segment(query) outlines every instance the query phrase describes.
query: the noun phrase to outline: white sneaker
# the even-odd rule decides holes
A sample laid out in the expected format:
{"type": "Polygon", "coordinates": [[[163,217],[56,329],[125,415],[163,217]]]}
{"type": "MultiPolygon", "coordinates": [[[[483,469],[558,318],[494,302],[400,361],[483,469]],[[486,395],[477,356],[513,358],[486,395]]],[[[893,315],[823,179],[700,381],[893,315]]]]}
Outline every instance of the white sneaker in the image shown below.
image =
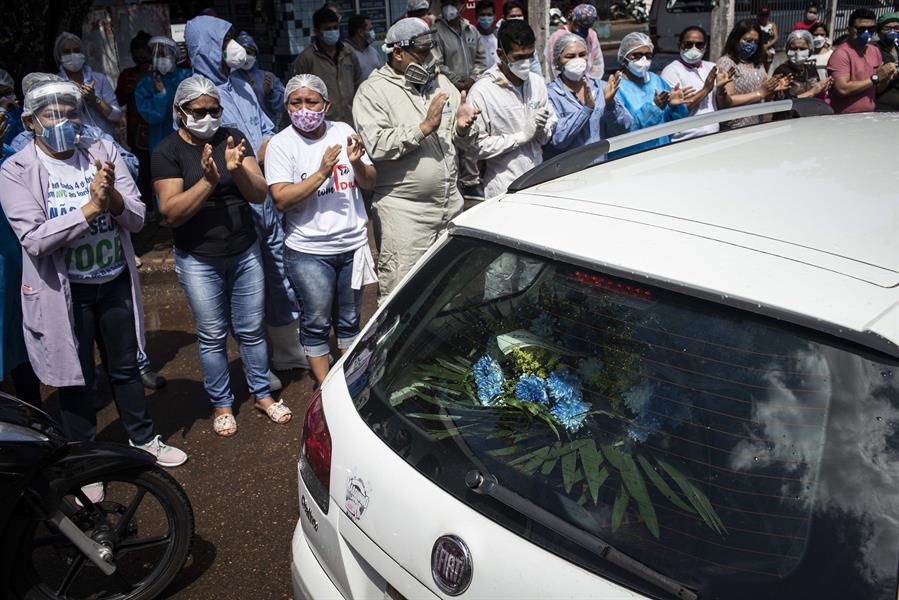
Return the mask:
{"type": "MultiPolygon", "coordinates": [[[[94,504],[97,504],[104,501],[105,497],[105,484],[102,482],[96,482],[83,486],[81,490],[90,502],[94,504]]],[[[84,507],[76,495],[75,502],[80,507],[84,507]]]]}
{"type": "Polygon", "coordinates": [[[129,440],[131,446],[148,452],[156,457],[157,464],[164,467],[176,467],[185,463],[189,456],[181,450],[162,442],[158,434],[150,441],[145,444],[138,445],[129,440]]]}

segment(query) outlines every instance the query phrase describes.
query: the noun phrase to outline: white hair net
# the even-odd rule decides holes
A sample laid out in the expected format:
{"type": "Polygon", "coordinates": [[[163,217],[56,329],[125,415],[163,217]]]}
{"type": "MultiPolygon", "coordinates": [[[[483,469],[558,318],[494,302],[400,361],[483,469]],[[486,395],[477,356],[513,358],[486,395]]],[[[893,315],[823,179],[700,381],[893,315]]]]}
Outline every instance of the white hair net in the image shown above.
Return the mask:
{"type": "Polygon", "coordinates": [[[286,84],[284,92],[284,103],[287,104],[292,93],[297,90],[304,87],[320,93],[325,102],[329,100],[327,88],[323,80],[317,76],[312,74],[300,74],[291,78],[286,84]]]}
{"type": "Polygon", "coordinates": [[[0,69],[0,86],[14,88],[15,84],[13,79],[7,71],[3,69],[0,69]]]}
{"type": "Polygon", "coordinates": [[[620,43],[617,55],[618,60],[622,65],[626,64],[626,56],[641,46],[647,46],[652,50],[654,47],[651,38],[646,34],[639,32],[631,32],[624,36],[620,43]]]}
{"type": "Polygon", "coordinates": [[[806,42],[806,46],[810,51],[814,49],[812,34],[807,30],[795,30],[788,35],[785,44],[785,49],[788,50],[791,42],[796,39],[801,39],[806,42]]]}
{"type": "Polygon", "coordinates": [[[219,91],[211,80],[201,75],[196,75],[186,78],[180,83],[175,93],[173,105],[173,118],[177,123],[178,117],[177,109],[185,104],[205,95],[215,98],[219,103],[221,100],[219,91]]]}
{"type": "Polygon", "coordinates": [[[60,76],[51,73],[33,72],[26,75],[25,76],[22,81],[22,85],[23,93],[26,94],[35,86],[46,82],[57,81],[64,81],[60,76]]]}
{"type": "Polygon", "coordinates": [[[429,0],[407,0],[406,11],[429,10],[429,0]]]}
{"type": "Polygon", "coordinates": [[[388,54],[392,52],[394,45],[402,46],[416,38],[430,33],[430,27],[424,20],[416,17],[409,17],[397,21],[388,31],[385,37],[385,43],[383,47],[384,52],[388,54]]]}
{"type": "Polygon", "coordinates": [[[48,105],[61,103],[70,104],[80,109],[82,95],[79,86],[72,82],[66,81],[47,81],[32,85],[25,95],[22,116],[32,116],[35,112],[48,105]]]}
{"type": "Polygon", "coordinates": [[[71,40],[76,41],[81,45],[81,39],[74,34],[67,32],[62,32],[57,38],[54,44],[54,58],[58,64],[61,58],[61,45],[66,41],[71,40]]]}
{"type": "Polygon", "coordinates": [[[573,43],[581,43],[586,49],[586,43],[584,39],[575,33],[567,33],[560,36],[555,42],[552,49],[553,53],[552,55],[556,65],[560,66],[560,58],[564,51],[565,47],[573,43]]]}

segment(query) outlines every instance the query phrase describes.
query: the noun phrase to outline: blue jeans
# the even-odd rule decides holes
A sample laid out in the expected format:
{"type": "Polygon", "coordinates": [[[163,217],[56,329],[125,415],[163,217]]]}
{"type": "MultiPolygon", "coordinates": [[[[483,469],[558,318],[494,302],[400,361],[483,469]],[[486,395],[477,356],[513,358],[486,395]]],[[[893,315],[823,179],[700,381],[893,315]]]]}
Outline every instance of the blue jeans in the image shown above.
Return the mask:
{"type": "Polygon", "coordinates": [[[259,245],[255,243],[242,254],[221,258],[198,257],[175,249],[175,264],[178,280],[187,296],[197,328],[200,362],[203,370],[205,389],[215,408],[227,408],[233,404],[234,396],[231,390],[227,349],[229,327],[238,343],[249,390],[259,399],[271,395],[267,345],[264,326],[265,308],[265,283],[259,245]]]}
{"type": "Polygon", "coordinates": [[[284,232],[281,221],[281,216],[274,205],[272,198],[269,194],[263,203],[250,205],[260,247],[265,279],[265,320],[267,325],[274,327],[289,325],[299,318],[299,306],[292,287],[285,274],[284,254],[284,232]]]}
{"type": "Polygon", "coordinates": [[[318,255],[303,253],[285,247],[285,264],[290,281],[300,299],[303,310],[301,320],[301,339],[307,356],[314,357],[327,356],[330,352],[329,341],[332,325],[336,331],[338,348],[349,349],[359,332],[360,311],[362,292],[351,288],[354,251],[333,255],[318,255]]]}

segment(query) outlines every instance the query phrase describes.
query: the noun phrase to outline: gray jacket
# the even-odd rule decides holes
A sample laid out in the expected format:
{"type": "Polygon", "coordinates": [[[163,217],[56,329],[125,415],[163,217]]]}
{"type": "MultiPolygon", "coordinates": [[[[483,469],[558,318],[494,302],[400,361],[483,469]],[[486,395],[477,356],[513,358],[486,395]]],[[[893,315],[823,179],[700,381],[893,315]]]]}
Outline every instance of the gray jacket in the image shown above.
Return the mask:
{"type": "Polygon", "coordinates": [[[486,59],[485,52],[480,40],[480,33],[465,20],[461,18],[461,26],[459,34],[443,20],[439,19],[435,25],[437,47],[442,61],[440,72],[446,76],[457,88],[461,88],[466,79],[476,79],[486,68],[486,59]]]}

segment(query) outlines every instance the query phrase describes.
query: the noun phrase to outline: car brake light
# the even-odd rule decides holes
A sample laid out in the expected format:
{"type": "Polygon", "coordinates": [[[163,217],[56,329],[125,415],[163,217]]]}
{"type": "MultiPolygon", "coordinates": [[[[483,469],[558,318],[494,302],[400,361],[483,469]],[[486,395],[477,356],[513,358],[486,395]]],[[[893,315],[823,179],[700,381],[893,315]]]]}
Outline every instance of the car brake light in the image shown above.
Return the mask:
{"type": "Polygon", "coordinates": [[[320,388],[313,394],[305,415],[303,435],[303,452],[300,462],[301,475],[311,495],[324,513],[328,513],[331,462],[332,452],[331,437],[323,409],[321,389],[320,388]]]}
{"type": "Polygon", "coordinates": [[[627,284],[607,277],[603,277],[593,274],[576,271],[573,275],[574,279],[582,283],[595,287],[604,289],[626,295],[645,300],[651,300],[653,296],[651,291],[647,289],[627,284]]]}

